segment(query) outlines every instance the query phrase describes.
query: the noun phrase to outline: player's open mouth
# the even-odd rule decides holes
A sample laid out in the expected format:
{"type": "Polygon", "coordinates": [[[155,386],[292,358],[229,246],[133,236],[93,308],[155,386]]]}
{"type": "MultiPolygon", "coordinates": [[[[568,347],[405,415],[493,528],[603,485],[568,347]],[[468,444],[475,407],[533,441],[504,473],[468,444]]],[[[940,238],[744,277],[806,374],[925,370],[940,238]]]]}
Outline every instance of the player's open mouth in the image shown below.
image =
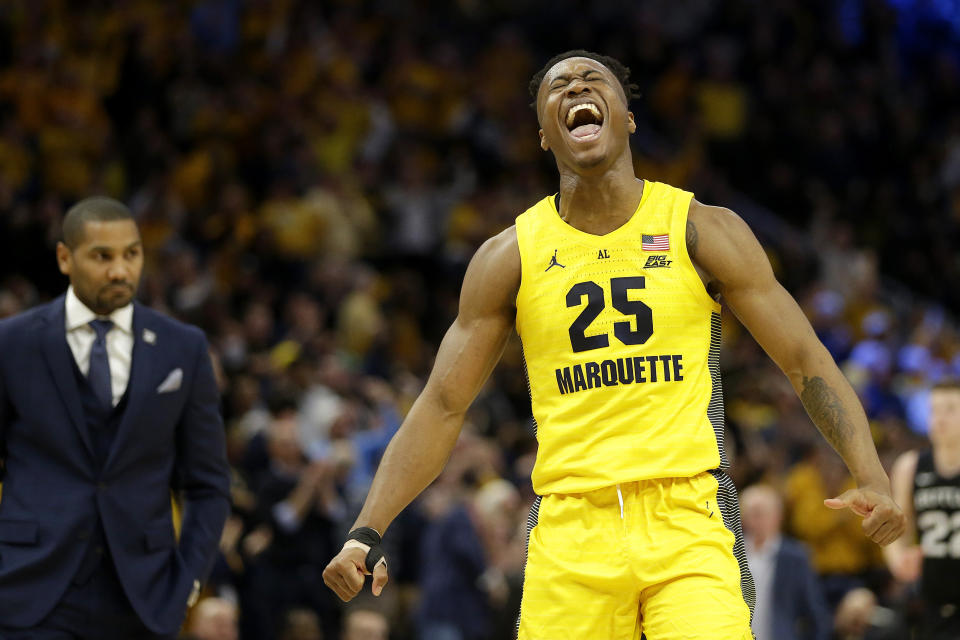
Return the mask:
{"type": "Polygon", "coordinates": [[[586,141],[594,139],[599,136],[603,123],[603,115],[599,108],[593,103],[585,102],[574,105],[568,110],[565,121],[566,126],[572,137],[578,141],[586,141]]]}

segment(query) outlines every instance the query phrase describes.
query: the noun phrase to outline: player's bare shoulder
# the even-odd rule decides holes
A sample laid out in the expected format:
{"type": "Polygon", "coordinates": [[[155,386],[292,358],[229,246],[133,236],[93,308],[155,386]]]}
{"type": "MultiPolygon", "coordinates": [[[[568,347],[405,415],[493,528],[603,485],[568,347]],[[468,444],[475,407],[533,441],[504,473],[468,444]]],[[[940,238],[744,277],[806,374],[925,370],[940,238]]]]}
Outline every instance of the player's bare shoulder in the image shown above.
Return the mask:
{"type": "Polygon", "coordinates": [[[914,484],[920,453],[916,450],[907,450],[898,456],[892,466],[890,473],[890,481],[893,498],[904,512],[907,518],[907,526],[910,530],[915,526],[914,519],[914,509],[913,498],[914,484]]]}
{"type": "Polygon", "coordinates": [[[521,275],[521,260],[515,225],[510,227],[485,241],[477,251],[468,266],[461,293],[460,312],[487,314],[493,312],[509,314],[515,313],[516,296],[519,290],[521,275]]]}
{"type": "Polygon", "coordinates": [[[766,277],[772,278],[773,274],[765,253],[749,226],[739,215],[727,208],[707,205],[692,199],[688,213],[686,229],[686,242],[689,255],[698,269],[705,272],[714,286],[721,291],[728,286],[741,286],[748,282],[755,282],[766,277]]]}
{"type": "Polygon", "coordinates": [[[902,486],[904,490],[912,490],[915,475],[918,464],[919,454],[918,450],[907,450],[899,455],[895,461],[891,469],[891,482],[894,486],[895,493],[898,485],[902,486]]]}
{"type": "Polygon", "coordinates": [[[723,249],[750,239],[755,240],[752,232],[740,216],[728,208],[702,204],[693,198],[690,204],[687,220],[686,235],[688,250],[692,258],[706,257],[708,259],[718,253],[723,254],[723,249]],[[704,251],[707,255],[703,256],[704,251]]]}

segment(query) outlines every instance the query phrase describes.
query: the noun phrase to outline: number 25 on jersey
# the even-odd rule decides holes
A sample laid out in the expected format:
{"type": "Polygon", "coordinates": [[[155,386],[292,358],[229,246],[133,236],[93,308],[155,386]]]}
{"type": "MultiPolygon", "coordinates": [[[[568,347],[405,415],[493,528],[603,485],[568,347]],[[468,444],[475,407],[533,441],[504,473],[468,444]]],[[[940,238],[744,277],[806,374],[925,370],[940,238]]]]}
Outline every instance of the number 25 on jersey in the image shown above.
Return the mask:
{"type": "MultiPolygon", "coordinates": [[[[632,329],[630,320],[614,323],[614,336],[625,345],[638,345],[644,343],[653,335],[652,309],[640,300],[629,300],[628,291],[645,288],[645,276],[640,276],[610,278],[610,289],[612,306],[625,315],[634,315],[637,329],[632,329]]],[[[573,285],[566,296],[566,304],[568,308],[580,306],[585,296],[588,303],[569,328],[572,349],[575,353],[609,347],[609,336],[605,334],[586,335],[589,325],[596,320],[605,307],[605,291],[600,285],[592,281],[584,281],[573,285]]]]}

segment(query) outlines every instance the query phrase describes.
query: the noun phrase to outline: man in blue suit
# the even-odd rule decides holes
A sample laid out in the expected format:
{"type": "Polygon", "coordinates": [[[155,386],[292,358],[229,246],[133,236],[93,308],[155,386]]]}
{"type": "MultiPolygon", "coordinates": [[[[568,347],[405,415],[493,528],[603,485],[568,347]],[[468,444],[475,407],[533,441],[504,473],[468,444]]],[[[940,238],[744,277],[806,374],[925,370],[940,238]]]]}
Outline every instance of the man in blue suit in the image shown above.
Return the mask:
{"type": "Polygon", "coordinates": [[[771,486],[755,485],[746,489],[741,496],[742,521],[749,567],[754,578],[757,593],[752,626],[756,640],[830,640],[832,629],[832,618],[806,550],[800,542],[781,535],[782,503],[780,496],[771,486]]]}
{"type": "Polygon", "coordinates": [[[0,322],[0,459],[3,487],[0,503],[0,640],[134,640],[176,637],[187,607],[212,565],[229,506],[229,483],[219,397],[203,332],[133,302],[144,260],[139,231],[127,207],[114,200],[98,197],[81,201],[67,213],[56,255],[60,269],[71,280],[67,293],[52,302],[0,322]],[[171,490],[180,493],[184,509],[180,536],[176,538],[171,514],[171,490]]]}

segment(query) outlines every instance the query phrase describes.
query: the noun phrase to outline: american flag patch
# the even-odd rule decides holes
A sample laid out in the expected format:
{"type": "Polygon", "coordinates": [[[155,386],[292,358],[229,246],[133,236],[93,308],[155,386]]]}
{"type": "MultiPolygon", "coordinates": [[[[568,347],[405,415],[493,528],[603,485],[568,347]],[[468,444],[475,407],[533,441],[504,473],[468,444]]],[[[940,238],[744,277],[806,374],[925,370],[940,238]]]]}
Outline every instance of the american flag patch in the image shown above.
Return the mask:
{"type": "Polygon", "coordinates": [[[642,234],[642,251],[669,251],[669,234],[651,235],[642,234]]]}

